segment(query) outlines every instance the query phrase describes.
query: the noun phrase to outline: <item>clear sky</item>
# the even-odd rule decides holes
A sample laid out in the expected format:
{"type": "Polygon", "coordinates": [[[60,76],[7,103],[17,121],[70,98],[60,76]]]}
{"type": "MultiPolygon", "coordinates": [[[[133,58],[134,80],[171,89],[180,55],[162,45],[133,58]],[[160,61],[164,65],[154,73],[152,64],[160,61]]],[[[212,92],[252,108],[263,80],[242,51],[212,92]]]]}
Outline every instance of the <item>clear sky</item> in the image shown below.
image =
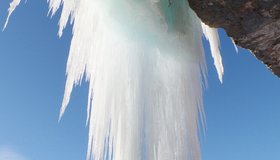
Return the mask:
{"type": "MultiPolygon", "coordinates": [[[[86,83],[75,89],[69,106],[61,122],[57,122],[64,91],[66,62],[71,38],[71,27],[67,28],[62,38],[57,37],[58,14],[50,20],[47,16],[48,9],[46,1],[35,1],[21,4],[14,13],[6,30],[0,34],[0,144],[0,160],[5,160],[1,154],[9,154],[15,158],[10,160],[85,160],[87,144],[87,129],[85,125],[86,115],[87,87],[86,83]]],[[[202,139],[202,152],[203,160],[280,160],[280,154],[280,80],[269,72],[265,66],[246,50],[240,49],[240,53],[236,53],[230,39],[220,30],[222,53],[225,70],[224,83],[220,85],[210,54],[208,45],[206,44],[206,55],[208,66],[208,87],[205,91],[204,98],[207,122],[207,130],[202,139]]],[[[1,0],[0,5],[0,25],[3,26],[6,17],[9,0],[1,0]]]]}

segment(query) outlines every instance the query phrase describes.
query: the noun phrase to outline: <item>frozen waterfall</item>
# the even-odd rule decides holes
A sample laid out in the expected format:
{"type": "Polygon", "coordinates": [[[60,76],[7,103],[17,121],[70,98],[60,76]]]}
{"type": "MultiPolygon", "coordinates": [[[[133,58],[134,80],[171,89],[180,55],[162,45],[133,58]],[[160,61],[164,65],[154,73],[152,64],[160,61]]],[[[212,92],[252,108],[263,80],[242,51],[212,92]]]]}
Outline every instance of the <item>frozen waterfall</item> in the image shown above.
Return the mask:
{"type": "MultiPolygon", "coordinates": [[[[87,159],[104,160],[110,159],[119,160],[200,160],[199,129],[203,128],[204,116],[202,99],[203,83],[205,81],[206,69],[202,40],[203,33],[210,43],[213,58],[218,72],[219,78],[222,82],[223,69],[222,60],[219,50],[219,40],[217,31],[203,24],[189,7],[188,2],[184,0],[171,1],[167,0],[48,0],[50,15],[54,15],[61,6],[62,8],[58,35],[62,37],[63,31],[69,19],[73,24],[73,34],[67,66],[67,78],[64,96],[59,119],[61,118],[69,102],[73,86],[80,84],[84,75],[89,83],[88,106],[88,121],[89,131],[87,159]]],[[[13,0],[10,5],[5,28],[11,14],[20,3],[20,0],[13,0]]]]}

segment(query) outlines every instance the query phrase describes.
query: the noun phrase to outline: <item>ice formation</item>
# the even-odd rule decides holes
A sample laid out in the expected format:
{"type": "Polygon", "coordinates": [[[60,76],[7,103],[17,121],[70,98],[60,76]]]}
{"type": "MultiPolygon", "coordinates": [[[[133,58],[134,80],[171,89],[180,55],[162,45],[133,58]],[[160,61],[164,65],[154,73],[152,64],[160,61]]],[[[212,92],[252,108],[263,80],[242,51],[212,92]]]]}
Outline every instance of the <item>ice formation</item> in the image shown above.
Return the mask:
{"type": "MultiPolygon", "coordinates": [[[[73,24],[73,34],[67,66],[67,78],[64,97],[60,114],[61,119],[69,102],[73,86],[80,84],[84,75],[89,83],[88,107],[87,111],[89,132],[87,159],[105,160],[109,159],[120,160],[140,160],[144,159],[165,160],[200,160],[200,151],[198,134],[201,122],[203,129],[204,115],[202,101],[203,82],[206,74],[206,67],[203,50],[202,37],[203,32],[209,41],[215,65],[221,81],[223,73],[222,59],[219,50],[219,40],[217,31],[201,23],[189,6],[186,0],[169,1],[165,0],[49,0],[49,14],[54,15],[61,6],[62,11],[59,23],[59,36],[63,35],[63,31],[69,19],[73,24]]],[[[20,1],[14,0],[10,5],[8,19],[20,1]]]]}
{"type": "Polygon", "coordinates": [[[8,11],[8,15],[6,21],[4,25],[3,30],[5,29],[9,21],[9,19],[12,13],[20,3],[22,1],[20,0],[13,0],[10,4],[8,11]]]}

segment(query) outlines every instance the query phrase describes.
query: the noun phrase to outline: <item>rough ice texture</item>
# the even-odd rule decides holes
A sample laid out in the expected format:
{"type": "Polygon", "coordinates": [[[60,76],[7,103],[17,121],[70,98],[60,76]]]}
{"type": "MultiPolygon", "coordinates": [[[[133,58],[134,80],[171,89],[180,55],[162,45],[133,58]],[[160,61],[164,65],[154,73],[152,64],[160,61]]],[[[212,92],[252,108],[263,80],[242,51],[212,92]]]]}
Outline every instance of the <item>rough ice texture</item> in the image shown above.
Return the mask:
{"type": "Polygon", "coordinates": [[[232,37],[236,44],[244,48],[248,49],[260,60],[269,67],[271,71],[279,77],[280,77],[280,28],[279,30],[280,22],[280,1],[278,0],[209,0],[189,0],[191,6],[199,17],[201,18],[203,22],[213,27],[219,27],[224,28],[228,35],[232,37]]]}
{"type": "Polygon", "coordinates": [[[187,1],[183,0],[172,1],[169,5],[168,0],[144,0],[140,1],[132,0],[49,0],[49,13],[54,16],[59,7],[63,7],[59,24],[59,31],[57,35],[61,36],[69,18],[73,23],[73,34],[67,66],[67,78],[64,97],[60,114],[61,119],[69,102],[73,86],[80,84],[84,75],[89,83],[88,107],[87,112],[88,116],[89,132],[87,159],[140,160],[144,159],[165,160],[200,160],[200,152],[198,132],[203,127],[204,115],[202,101],[203,78],[205,81],[205,72],[206,68],[202,44],[202,27],[206,36],[209,40],[214,59],[219,75],[220,80],[222,80],[223,69],[219,49],[219,39],[216,31],[204,25],[200,21],[189,7],[187,1]],[[198,127],[201,122],[202,127],[198,127]]]}

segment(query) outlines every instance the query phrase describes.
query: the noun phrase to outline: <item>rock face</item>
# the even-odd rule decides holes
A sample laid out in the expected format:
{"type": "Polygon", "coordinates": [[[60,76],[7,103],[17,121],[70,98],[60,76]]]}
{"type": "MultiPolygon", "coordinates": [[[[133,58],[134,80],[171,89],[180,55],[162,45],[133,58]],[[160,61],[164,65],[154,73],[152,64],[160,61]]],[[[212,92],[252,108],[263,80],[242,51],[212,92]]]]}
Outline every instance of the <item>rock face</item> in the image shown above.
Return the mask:
{"type": "Polygon", "coordinates": [[[212,27],[219,28],[224,28],[228,35],[233,38],[236,44],[244,48],[248,49],[260,60],[264,63],[271,69],[273,73],[280,77],[280,0],[188,0],[191,7],[201,19],[203,22],[212,27]]]}

